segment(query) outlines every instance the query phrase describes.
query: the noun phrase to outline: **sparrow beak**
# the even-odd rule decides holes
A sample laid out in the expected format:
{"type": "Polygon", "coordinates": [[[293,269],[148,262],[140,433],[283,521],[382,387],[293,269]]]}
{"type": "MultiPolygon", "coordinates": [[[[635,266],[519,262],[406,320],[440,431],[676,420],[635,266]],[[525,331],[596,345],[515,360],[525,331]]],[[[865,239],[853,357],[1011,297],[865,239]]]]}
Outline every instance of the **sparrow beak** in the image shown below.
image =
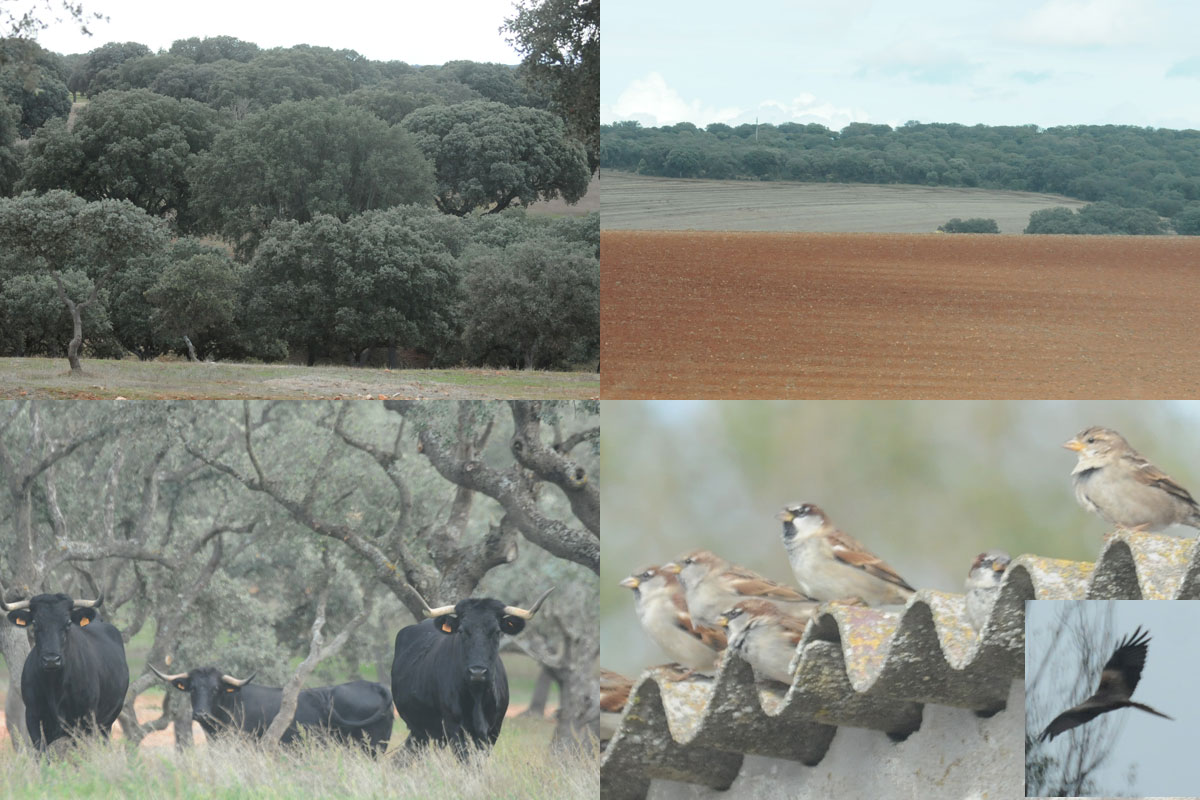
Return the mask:
{"type": "Polygon", "coordinates": [[[632,589],[636,589],[639,587],[640,583],[637,577],[633,576],[630,576],[620,581],[619,585],[626,588],[632,589]]]}
{"type": "Polygon", "coordinates": [[[777,519],[783,522],[790,522],[794,520],[795,516],[787,509],[785,509],[777,515],[777,519]]]}
{"type": "Polygon", "coordinates": [[[996,572],[1002,572],[1006,569],[1008,562],[1000,561],[994,561],[992,565],[992,569],[996,572]]]}
{"type": "Polygon", "coordinates": [[[1077,452],[1082,451],[1085,447],[1085,445],[1077,439],[1073,439],[1064,443],[1061,447],[1077,452]]]}
{"type": "Polygon", "coordinates": [[[679,574],[681,571],[681,566],[674,562],[669,562],[661,567],[661,571],[671,574],[679,574]]]}
{"type": "Polygon", "coordinates": [[[728,618],[724,616],[720,616],[722,617],[718,617],[716,621],[719,626],[723,628],[728,628],[728,618]]]}

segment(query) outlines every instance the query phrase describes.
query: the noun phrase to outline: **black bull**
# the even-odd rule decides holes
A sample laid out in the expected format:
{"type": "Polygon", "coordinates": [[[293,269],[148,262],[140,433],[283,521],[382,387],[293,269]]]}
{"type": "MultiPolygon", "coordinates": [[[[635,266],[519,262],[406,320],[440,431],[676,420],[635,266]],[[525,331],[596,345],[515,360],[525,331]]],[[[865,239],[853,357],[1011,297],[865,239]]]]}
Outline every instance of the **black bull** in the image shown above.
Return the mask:
{"type": "MultiPolygon", "coordinates": [[[[317,734],[362,744],[378,755],[386,750],[394,722],[391,697],[386,687],[376,683],[359,680],[335,686],[304,690],[299,693],[294,719],[281,738],[282,743],[290,743],[300,737],[300,728],[317,734]]],[[[203,667],[172,675],[165,674],[150,666],[157,676],[190,695],[194,718],[210,736],[229,730],[238,730],[260,738],[280,711],[283,689],[249,684],[253,677],[237,679],[214,667],[203,667]]]]}
{"type": "Polygon", "coordinates": [[[102,605],[102,596],[94,601],[74,600],[66,594],[41,594],[13,604],[0,603],[12,624],[34,631],[35,643],[24,663],[21,675],[21,695],[25,705],[26,722],[34,747],[43,751],[54,741],[65,736],[98,731],[107,738],[122,708],[130,679],[121,634],[114,626],[97,618],[97,609],[102,605]]]}
{"type": "Polygon", "coordinates": [[[509,700],[507,677],[499,655],[500,633],[519,634],[554,587],[542,594],[529,610],[508,606],[495,599],[464,599],[455,605],[431,609],[423,600],[427,620],[403,628],[397,633],[391,677],[396,709],[410,730],[406,748],[420,747],[430,742],[452,745],[460,758],[466,755],[469,745],[484,748],[494,744],[500,733],[509,700]]]}

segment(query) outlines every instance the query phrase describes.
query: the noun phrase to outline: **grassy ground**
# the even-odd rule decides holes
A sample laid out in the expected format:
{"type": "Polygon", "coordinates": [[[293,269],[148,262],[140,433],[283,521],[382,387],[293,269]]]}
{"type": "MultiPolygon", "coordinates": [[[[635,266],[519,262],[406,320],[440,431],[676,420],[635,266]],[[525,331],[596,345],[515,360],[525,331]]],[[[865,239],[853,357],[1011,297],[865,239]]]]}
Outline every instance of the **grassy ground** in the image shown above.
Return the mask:
{"type": "Polygon", "coordinates": [[[594,372],[564,373],[484,369],[412,370],[222,363],[157,362],[84,360],[82,376],[71,375],[65,358],[0,358],[0,397],[28,396],[71,399],[202,399],[257,398],[315,399],[324,398],[467,398],[524,398],[583,399],[599,396],[599,374],[594,372]]]}
{"type": "Polygon", "coordinates": [[[984,189],[894,185],[694,180],[662,178],[607,171],[602,199],[602,228],[608,230],[691,230],[908,233],[932,232],[955,216],[964,219],[978,217],[995,219],[1002,233],[1021,234],[1033,211],[1059,206],[1078,208],[1087,203],[1055,195],[984,189]]]}
{"type": "Polygon", "coordinates": [[[171,749],[129,751],[118,745],[94,740],[39,761],[27,752],[0,751],[0,796],[27,798],[118,798],[141,797],[180,798],[383,798],[594,798],[600,793],[596,755],[550,751],[549,744],[553,723],[521,719],[508,720],[492,755],[463,764],[446,750],[433,750],[413,759],[395,747],[378,762],[352,748],[309,743],[284,750],[264,748],[241,741],[211,743],[180,754],[171,749]]]}

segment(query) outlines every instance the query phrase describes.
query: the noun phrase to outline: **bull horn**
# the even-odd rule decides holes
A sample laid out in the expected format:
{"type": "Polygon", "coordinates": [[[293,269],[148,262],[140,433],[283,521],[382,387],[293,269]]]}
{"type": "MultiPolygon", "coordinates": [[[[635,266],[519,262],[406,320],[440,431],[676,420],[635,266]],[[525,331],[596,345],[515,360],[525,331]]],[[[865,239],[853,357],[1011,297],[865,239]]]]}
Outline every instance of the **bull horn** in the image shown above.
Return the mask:
{"type": "Polygon", "coordinates": [[[161,679],[169,683],[184,679],[188,677],[188,673],[186,672],[171,675],[160,672],[151,663],[146,665],[161,679]]]}
{"type": "Polygon", "coordinates": [[[428,604],[414,587],[410,587],[422,605],[424,615],[428,618],[433,618],[444,615],[453,613],[455,609],[455,605],[444,606],[436,608],[431,608],[428,604]]]}
{"type": "Polygon", "coordinates": [[[222,675],[222,681],[233,686],[241,687],[253,680],[257,673],[256,671],[250,674],[247,678],[239,680],[229,675],[225,674],[222,675]]]}
{"type": "Polygon", "coordinates": [[[552,586],[542,594],[528,610],[513,606],[505,606],[504,611],[507,614],[528,620],[532,618],[539,609],[546,598],[556,587],[552,586]]]}
{"type": "Polygon", "coordinates": [[[10,612],[29,608],[31,601],[28,599],[9,604],[0,599],[0,607],[3,607],[4,612],[10,612]]]}
{"type": "Polygon", "coordinates": [[[74,608],[99,608],[103,602],[103,594],[101,593],[96,600],[88,601],[90,600],[82,600],[78,599],[74,600],[74,608]]]}

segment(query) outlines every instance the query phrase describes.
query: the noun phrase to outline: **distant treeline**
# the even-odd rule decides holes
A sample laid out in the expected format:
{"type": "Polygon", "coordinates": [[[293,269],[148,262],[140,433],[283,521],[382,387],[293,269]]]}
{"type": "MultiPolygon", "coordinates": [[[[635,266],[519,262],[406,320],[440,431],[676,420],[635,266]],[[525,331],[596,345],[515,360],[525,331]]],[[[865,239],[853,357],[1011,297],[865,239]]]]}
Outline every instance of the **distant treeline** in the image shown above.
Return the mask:
{"type": "Polygon", "coordinates": [[[1042,129],[1034,125],[1013,126],[907,123],[901,127],[853,122],[838,132],[819,124],[711,124],[702,130],[689,122],[650,129],[630,120],[601,127],[601,166],[663,177],[915,184],[1056,193],[1091,202],[1104,202],[1126,208],[1142,208],[1169,219],[1178,233],[1200,234],[1200,131],[1144,128],[1129,126],[1066,126],[1042,129]]]}

